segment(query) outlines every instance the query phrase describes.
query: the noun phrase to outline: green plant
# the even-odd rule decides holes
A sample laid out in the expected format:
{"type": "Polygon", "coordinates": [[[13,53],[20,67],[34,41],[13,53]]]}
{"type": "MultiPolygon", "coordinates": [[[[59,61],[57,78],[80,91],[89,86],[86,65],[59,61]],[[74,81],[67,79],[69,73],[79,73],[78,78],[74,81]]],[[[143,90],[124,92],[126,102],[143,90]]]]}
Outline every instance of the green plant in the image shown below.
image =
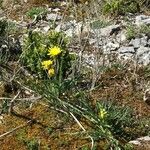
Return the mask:
{"type": "Polygon", "coordinates": [[[3,65],[7,64],[9,60],[14,60],[18,59],[18,57],[21,51],[20,43],[17,37],[18,33],[19,35],[19,30],[17,28],[15,23],[7,20],[5,19],[1,19],[0,22],[0,64],[4,64],[3,65]]]}
{"type": "Polygon", "coordinates": [[[88,146],[84,146],[80,149],[83,150],[89,150],[89,147],[88,146]]]}
{"type": "Polygon", "coordinates": [[[26,147],[27,145],[28,150],[38,150],[39,148],[39,144],[37,140],[33,139],[25,141],[26,147]]]}
{"type": "Polygon", "coordinates": [[[145,34],[149,34],[150,32],[150,26],[146,25],[141,25],[139,31],[141,33],[145,34]]]}
{"type": "Polygon", "coordinates": [[[132,127],[134,120],[135,122],[131,109],[130,109],[126,107],[122,107],[116,106],[112,103],[108,102],[109,103],[103,103],[102,105],[108,113],[107,117],[105,121],[108,123],[111,128],[110,129],[112,133],[118,137],[120,137],[121,134],[122,139],[128,140],[126,139],[130,138],[129,139],[134,137],[133,133],[130,134],[130,130],[129,133],[125,131],[125,128],[129,128],[132,127]]]}
{"type": "Polygon", "coordinates": [[[34,73],[35,73],[41,78],[46,77],[50,78],[54,78],[60,81],[61,83],[62,78],[66,78],[68,72],[70,67],[71,67],[71,55],[70,55],[68,50],[67,49],[68,39],[63,32],[59,32],[51,31],[46,35],[42,34],[43,33],[34,32],[30,31],[29,34],[28,38],[25,40],[24,45],[22,56],[21,56],[23,64],[34,73]]]}
{"type": "Polygon", "coordinates": [[[131,40],[131,39],[136,37],[137,33],[137,29],[134,27],[136,26],[130,25],[128,27],[127,25],[126,33],[127,39],[131,40]]]}
{"type": "Polygon", "coordinates": [[[126,33],[127,39],[131,40],[132,39],[136,37],[138,37],[142,35],[143,34],[149,34],[150,32],[150,27],[147,25],[142,25],[138,27],[134,25],[131,24],[127,26],[126,33]]]}
{"type": "Polygon", "coordinates": [[[27,149],[30,150],[38,150],[39,149],[39,145],[38,140],[34,139],[36,138],[31,139],[27,138],[27,136],[26,129],[22,129],[17,133],[16,137],[17,135],[17,139],[25,145],[26,145],[27,149]]]}
{"type": "Polygon", "coordinates": [[[107,21],[101,20],[98,20],[94,21],[90,24],[91,28],[96,29],[103,28],[111,24],[112,23],[107,21]]]}
{"type": "Polygon", "coordinates": [[[8,24],[6,20],[5,19],[1,19],[3,20],[0,20],[0,46],[1,50],[0,51],[0,64],[3,64],[7,62],[9,53],[7,49],[7,44],[6,44],[8,40],[8,34],[7,30],[8,28],[8,24]]]}
{"type": "Polygon", "coordinates": [[[138,12],[139,10],[139,5],[137,1],[133,0],[125,0],[127,1],[121,0],[106,0],[104,3],[103,8],[103,12],[107,14],[108,13],[112,14],[113,16],[114,14],[117,15],[124,14],[128,12],[133,13],[138,12]]]}
{"type": "Polygon", "coordinates": [[[35,16],[41,17],[42,19],[42,15],[43,16],[47,13],[47,9],[43,7],[33,7],[25,14],[32,19],[34,19],[35,16]]]}
{"type": "MultiPolygon", "coordinates": [[[[40,82],[40,84],[35,85],[34,83],[29,81],[30,85],[28,84],[35,91],[44,97],[49,103],[49,105],[53,106],[58,109],[67,112],[68,114],[72,113],[73,114],[78,118],[83,118],[87,120],[88,124],[91,124],[92,128],[92,130],[90,131],[84,132],[87,138],[87,136],[91,136],[94,141],[105,139],[108,149],[112,148],[112,147],[116,149],[122,147],[121,143],[118,141],[118,137],[115,135],[119,135],[123,129],[127,124],[131,123],[131,118],[130,120],[131,114],[125,108],[123,109],[112,106],[110,104],[106,105],[99,103],[97,103],[97,107],[93,108],[90,103],[90,101],[84,92],[80,92],[78,91],[78,87],[74,88],[73,93],[77,93],[73,95],[70,91],[68,95],[68,91],[67,90],[62,92],[63,89],[61,89],[61,95],[57,96],[50,88],[50,82],[44,81],[46,82],[40,82]],[[119,130],[118,132],[118,128],[120,128],[119,130]]],[[[68,90],[71,91],[71,89],[68,90]]]]}
{"type": "Polygon", "coordinates": [[[0,8],[2,8],[2,6],[3,0],[0,0],[0,8]]]}

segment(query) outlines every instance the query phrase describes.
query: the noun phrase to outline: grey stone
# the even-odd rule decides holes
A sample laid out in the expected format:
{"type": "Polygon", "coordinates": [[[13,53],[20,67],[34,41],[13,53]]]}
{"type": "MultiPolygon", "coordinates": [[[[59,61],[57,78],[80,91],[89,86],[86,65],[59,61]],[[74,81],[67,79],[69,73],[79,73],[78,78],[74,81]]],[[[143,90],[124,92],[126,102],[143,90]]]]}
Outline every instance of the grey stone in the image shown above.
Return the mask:
{"type": "Polygon", "coordinates": [[[97,39],[94,39],[90,38],[89,40],[89,44],[92,45],[98,42],[97,39]]]}
{"type": "Polygon", "coordinates": [[[141,38],[136,38],[131,40],[129,44],[130,46],[134,46],[134,48],[139,48],[140,46],[144,46],[148,45],[148,40],[147,42],[148,38],[149,37],[145,36],[141,38]]]}
{"type": "Polygon", "coordinates": [[[119,53],[133,53],[131,54],[135,53],[134,47],[132,46],[128,47],[122,46],[124,47],[119,48],[118,52],[119,50],[119,53]]]}
{"type": "Polygon", "coordinates": [[[74,30],[70,28],[71,29],[69,29],[65,31],[64,31],[67,36],[69,37],[73,37],[74,34],[75,36],[74,31],[74,30]]]}
{"type": "Polygon", "coordinates": [[[111,25],[104,28],[101,28],[100,31],[101,36],[109,36],[114,33],[118,31],[119,29],[120,31],[120,25],[111,25]]]}
{"type": "Polygon", "coordinates": [[[49,25],[44,27],[43,28],[44,33],[47,33],[49,31],[50,27],[49,25]]]}
{"type": "MultiPolygon", "coordinates": [[[[150,141],[150,136],[147,136],[139,138],[136,140],[143,141],[150,141]]],[[[150,89],[149,90],[150,92],[150,89]]]]}
{"type": "Polygon", "coordinates": [[[140,64],[141,64],[145,66],[149,65],[150,63],[150,55],[145,55],[147,54],[143,55],[143,56],[138,58],[139,65],[140,64]]]}
{"type": "Polygon", "coordinates": [[[119,54],[118,57],[120,59],[127,60],[131,59],[129,60],[133,59],[134,55],[135,54],[129,53],[121,53],[123,54],[119,54]]]}
{"type": "Polygon", "coordinates": [[[59,12],[60,10],[60,8],[56,8],[51,10],[54,12],[59,12]]]}
{"type": "MultiPolygon", "coordinates": [[[[145,90],[143,98],[144,102],[146,102],[149,106],[150,104],[150,89],[146,89],[148,90],[145,90]]],[[[149,140],[150,142],[150,137],[146,137],[145,140],[149,140]]]]}
{"type": "Polygon", "coordinates": [[[96,64],[95,58],[96,60],[96,56],[93,54],[84,54],[83,57],[83,63],[89,66],[94,66],[95,62],[96,64]]]}
{"type": "Polygon", "coordinates": [[[147,36],[143,36],[145,37],[142,37],[140,43],[141,41],[140,45],[142,46],[146,46],[147,44],[148,37],[147,36]]]}
{"type": "Polygon", "coordinates": [[[141,46],[137,51],[136,53],[136,57],[138,61],[138,63],[145,65],[149,65],[150,63],[150,48],[149,47],[145,47],[141,46]]]}
{"type": "Polygon", "coordinates": [[[129,142],[131,144],[137,145],[141,145],[142,144],[138,141],[134,140],[129,142]]]}
{"type": "Polygon", "coordinates": [[[126,41],[127,37],[126,39],[126,35],[124,31],[122,31],[118,34],[117,34],[116,38],[117,42],[121,43],[125,41],[126,41]]]}
{"type": "Polygon", "coordinates": [[[147,43],[150,48],[150,38],[147,43]]]}
{"type": "Polygon", "coordinates": [[[139,26],[143,24],[148,25],[150,25],[150,16],[142,15],[138,15],[140,16],[136,16],[135,20],[135,24],[139,26]]]}
{"type": "Polygon", "coordinates": [[[129,44],[130,45],[135,47],[133,48],[139,48],[140,46],[141,40],[138,38],[134,39],[132,39],[129,44]]]}
{"type": "Polygon", "coordinates": [[[116,51],[119,47],[120,46],[119,43],[116,43],[111,42],[107,43],[107,44],[103,46],[103,50],[105,54],[109,53],[113,51],[116,51]]]}
{"type": "Polygon", "coordinates": [[[150,148],[150,137],[149,136],[145,136],[145,137],[138,138],[135,140],[128,142],[133,145],[133,149],[140,150],[149,150],[150,148]]]}
{"type": "Polygon", "coordinates": [[[48,13],[46,19],[49,20],[55,21],[56,20],[61,20],[62,18],[63,17],[59,15],[54,13],[50,13],[49,15],[48,13]]]}
{"type": "Polygon", "coordinates": [[[149,47],[139,46],[141,47],[137,50],[136,55],[139,56],[140,56],[150,53],[150,48],[149,47]]]}

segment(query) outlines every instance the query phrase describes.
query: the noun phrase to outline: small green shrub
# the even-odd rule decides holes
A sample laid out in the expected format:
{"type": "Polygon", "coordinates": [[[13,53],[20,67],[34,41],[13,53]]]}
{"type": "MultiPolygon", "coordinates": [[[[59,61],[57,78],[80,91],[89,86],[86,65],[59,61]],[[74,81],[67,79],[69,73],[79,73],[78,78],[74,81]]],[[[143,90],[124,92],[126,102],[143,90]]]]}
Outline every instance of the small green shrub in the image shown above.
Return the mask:
{"type": "Polygon", "coordinates": [[[26,141],[25,140],[26,147],[27,145],[28,150],[39,150],[39,144],[37,140],[33,139],[30,140],[26,141]]]}
{"type": "Polygon", "coordinates": [[[8,26],[7,20],[3,19],[1,20],[0,21],[0,37],[5,36],[8,26]]]}
{"type": "Polygon", "coordinates": [[[2,6],[3,0],[0,0],[0,8],[2,8],[2,6]]]}
{"type": "Polygon", "coordinates": [[[35,16],[41,16],[41,17],[43,16],[47,13],[47,9],[43,7],[34,7],[32,8],[26,13],[27,17],[31,17],[29,18],[34,19],[35,16]]]}
{"type": "Polygon", "coordinates": [[[1,19],[0,22],[0,64],[5,64],[10,60],[18,59],[18,57],[20,53],[21,49],[19,41],[16,35],[19,34],[19,30],[17,28],[15,23],[7,20],[5,19],[1,19]]]}
{"type": "Polygon", "coordinates": [[[42,78],[46,77],[55,79],[60,81],[65,78],[66,78],[69,71],[69,69],[71,66],[71,56],[69,53],[68,48],[67,50],[68,39],[64,33],[63,32],[59,32],[51,31],[47,34],[45,35],[41,33],[31,31],[29,34],[28,38],[25,40],[24,45],[23,52],[21,57],[22,59],[22,63],[30,70],[34,73],[38,75],[38,77],[42,78]]]}
{"type": "Polygon", "coordinates": [[[114,15],[120,15],[130,12],[130,13],[134,13],[139,11],[139,6],[138,2],[137,2],[134,0],[125,0],[127,1],[121,0],[106,0],[103,6],[103,13],[108,14],[108,13],[114,15]]]}
{"type": "Polygon", "coordinates": [[[141,33],[145,34],[149,34],[150,32],[150,26],[146,25],[141,25],[139,31],[141,33]]]}
{"type": "Polygon", "coordinates": [[[126,33],[127,39],[131,40],[131,39],[136,37],[137,33],[138,33],[135,27],[136,26],[130,25],[129,25],[126,30],[126,33]]]}
{"type": "Polygon", "coordinates": [[[128,38],[130,40],[136,37],[142,36],[142,34],[149,34],[150,32],[150,26],[146,25],[142,25],[139,27],[136,26],[131,24],[132,25],[128,25],[126,31],[127,40],[128,38]]]}
{"type": "Polygon", "coordinates": [[[141,7],[145,8],[150,9],[150,1],[148,0],[140,0],[139,2],[141,7]]]}
{"type": "Polygon", "coordinates": [[[94,21],[90,24],[91,28],[96,29],[103,28],[111,24],[111,22],[102,20],[97,20],[95,21],[94,21]]]}

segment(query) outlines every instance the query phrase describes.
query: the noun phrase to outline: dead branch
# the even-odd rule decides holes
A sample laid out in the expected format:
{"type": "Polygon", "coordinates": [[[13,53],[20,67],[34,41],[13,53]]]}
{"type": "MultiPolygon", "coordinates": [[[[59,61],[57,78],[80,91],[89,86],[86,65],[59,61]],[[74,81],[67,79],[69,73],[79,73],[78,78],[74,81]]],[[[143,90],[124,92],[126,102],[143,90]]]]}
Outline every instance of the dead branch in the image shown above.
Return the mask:
{"type": "Polygon", "coordinates": [[[33,121],[31,120],[28,121],[24,124],[17,127],[7,132],[0,135],[0,139],[16,131],[17,130],[26,126],[33,121]]]}

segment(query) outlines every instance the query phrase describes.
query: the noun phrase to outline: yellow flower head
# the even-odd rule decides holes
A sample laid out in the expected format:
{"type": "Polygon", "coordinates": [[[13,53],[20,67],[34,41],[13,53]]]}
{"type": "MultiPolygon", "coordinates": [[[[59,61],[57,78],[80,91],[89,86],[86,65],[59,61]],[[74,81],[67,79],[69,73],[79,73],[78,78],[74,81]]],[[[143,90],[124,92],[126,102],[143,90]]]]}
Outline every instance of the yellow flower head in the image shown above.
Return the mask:
{"type": "Polygon", "coordinates": [[[99,117],[102,119],[104,119],[104,118],[107,114],[106,110],[105,109],[101,109],[99,113],[99,117]]]}
{"type": "Polygon", "coordinates": [[[42,64],[42,68],[46,70],[47,69],[49,69],[50,65],[54,64],[53,63],[53,61],[49,60],[45,61],[43,61],[42,64]]]}
{"type": "Polygon", "coordinates": [[[52,48],[50,48],[48,52],[49,52],[48,55],[52,56],[56,56],[60,54],[61,53],[61,49],[59,47],[55,46],[52,48]]]}
{"type": "Polygon", "coordinates": [[[48,70],[48,74],[51,76],[52,76],[56,73],[55,72],[53,68],[52,68],[48,70]]]}

